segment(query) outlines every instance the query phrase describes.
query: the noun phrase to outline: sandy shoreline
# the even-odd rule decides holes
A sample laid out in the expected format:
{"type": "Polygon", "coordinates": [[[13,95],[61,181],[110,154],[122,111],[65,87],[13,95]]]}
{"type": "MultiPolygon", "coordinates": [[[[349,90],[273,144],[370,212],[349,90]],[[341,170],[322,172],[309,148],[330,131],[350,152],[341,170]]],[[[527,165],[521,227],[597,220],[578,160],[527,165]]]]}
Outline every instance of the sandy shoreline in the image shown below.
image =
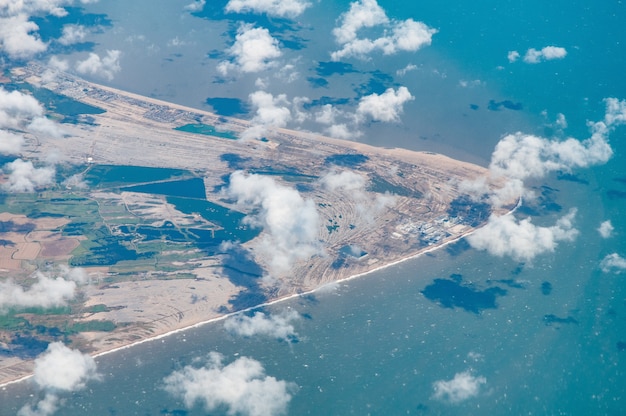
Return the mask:
{"type": "MultiPolygon", "coordinates": [[[[416,193],[397,197],[393,209],[382,211],[372,220],[361,214],[359,206],[377,204],[379,196],[372,191],[357,198],[346,198],[345,191],[313,186],[303,197],[316,201],[319,217],[331,223],[332,227],[321,225],[318,233],[333,255],[302,261],[291,273],[299,279],[285,279],[283,294],[274,293],[273,300],[228,314],[221,314],[214,309],[194,307],[165,298],[158,299],[153,289],[137,294],[134,305],[122,302],[108,288],[100,287],[93,296],[94,302],[120,309],[113,321],[132,324],[127,327],[107,334],[95,333],[86,334],[92,355],[97,357],[194,328],[244,312],[315,292],[331,285],[361,277],[439,249],[465,237],[479,228],[456,222],[443,224],[450,202],[459,196],[458,181],[486,176],[485,168],[435,153],[373,147],[365,144],[334,139],[310,133],[279,129],[272,132],[269,143],[241,142],[208,139],[204,136],[175,130],[182,124],[201,121],[213,123],[217,117],[211,113],[139,96],[70,77],[57,86],[58,92],[88,104],[99,106],[105,113],[93,116],[98,127],[66,126],[71,132],[62,141],[40,140],[30,150],[44,154],[63,145],[63,152],[70,160],[100,164],[151,166],[179,168],[181,159],[185,161],[185,169],[201,171],[207,188],[222,184],[210,178],[220,178],[232,168],[220,156],[226,154],[244,155],[252,160],[249,167],[259,169],[278,159],[280,169],[293,169],[304,175],[318,175],[331,169],[328,161],[335,156],[362,156],[357,173],[363,178],[416,193]],[[333,268],[333,259],[341,255],[341,249],[356,244],[368,255],[365,259],[349,259],[344,269],[333,268]],[[418,228],[427,225],[440,234],[431,246],[414,246],[418,228]],[[146,299],[145,306],[135,304],[146,299]],[[129,160],[119,160],[121,154],[129,160]],[[130,319],[134,311],[137,319],[130,319]]],[[[95,194],[88,196],[114,207],[123,205],[130,216],[132,208],[148,218],[145,211],[149,208],[151,221],[180,221],[167,210],[155,210],[155,201],[120,194],[118,200],[95,194]]],[[[28,379],[34,368],[34,360],[11,359],[6,367],[0,368],[0,387],[28,379]]],[[[240,132],[249,127],[250,122],[229,118],[224,126],[240,132]]],[[[197,274],[196,265],[181,269],[206,282],[211,279],[197,274]]],[[[221,305],[228,304],[227,289],[223,289],[221,305]]],[[[122,293],[128,285],[124,282],[114,286],[122,293]]],[[[116,220],[120,214],[113,208],[111,219],[116,220]]],[[[198,260],[190,256],[185,261],[194,265],[198,260]]],[[[267,260],[261,256],[257,260],[263,267],[267,260]]],[[[214,263],[203,268],[211,271],[214,263]]],[[[138,287],[144,283],[132,281],[138,287]]],[[[169,275],[155,268],[155,272],[169,275]]]]}
{"type": "MultiPolygon", "coordinates": [[[[329,286],[356,279],[405,262],[438,250],[456,242],[475,232],[479,228],[475,228],[467,232],[450,240],[446,241],[439,245],[428,247],[416,253],[411,254],[389,263],[379,266],[367,271],[359,273],[331,282],[324,284],[304,292],[288,295],[257,305],[231,313],[212,318],[166,332],[121,346],[106,350],[96,352],[90,355],[95,358],[110,354],[142,344],[154,341],[209,324],[227,319],[231,317],[263,307],[278,304],[285,301],[312,294],[321,290],[329,286]]],[[[25,381],[31,378],[33,373],[11,380],[0,383],[0,388],[25,381]]]]}

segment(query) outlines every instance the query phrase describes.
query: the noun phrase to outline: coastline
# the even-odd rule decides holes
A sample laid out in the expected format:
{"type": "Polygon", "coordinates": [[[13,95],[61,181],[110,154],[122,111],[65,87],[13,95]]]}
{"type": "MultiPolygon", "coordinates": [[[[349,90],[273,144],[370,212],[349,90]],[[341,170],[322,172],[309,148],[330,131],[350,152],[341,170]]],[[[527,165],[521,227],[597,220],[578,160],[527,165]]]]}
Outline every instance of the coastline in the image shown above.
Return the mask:
{"type": "MultiPolygon", "coordinates": [[[[379,271],[408,261],[438,250],[456,242],[470,235],[481,227],[477,227],[472,229],[461,235],[435,246],[426,248],[416,253],[413,253],[394,261],[379,266],[367,271],[354,274],[331,282],[325,283],[312,289],[299,293],[291,294],[281,297],[253,306],[227,314],[212,318],[163,333],[136,341],[128,344],[97,352],[90,354],[93,358],[104,356],[142,344],[158,340],[192,329],[201,327],[216,322],[228,319],[228,318],[260,308],[275,305],[285,301],[312,294],[330,286],[360,278],[379,271]]],[[[30,374],[22,376],[16,379],[0,383],[0,390],[10,385],[23,382],[33,377],[32,371],[30,374]]],[[[514,212],[521,202],[510,211],[504,215],[508,215],[514,212]]]]}
{"type": "MultiPolygon", "coordinates": [[[[121,152],[131,161],[140,161],[142,166],[151,166],[158,162],[163,166],[176,167],[181,159],[202,170],[205,177],[220,177],[225,168],[218,156],[230,152],[244,152],[255,155],[259,161],[281,158],[284,164],[300,168],[304,174],[318,172],[326,167],[326,158],[338,154],[360,154],[366,157],[365,172],[385,178],[384,174],[401,164],[405,172],[404,181],[420,183],[419,192],[431,195],[426,202],[405,200],[402,206],[403,212],[379,218],[379,223],[368,223],[355,235],[345,235],[357,212],[340,194],[328,192],[317,198],[328,209],[328,218],[338,213],[345,214],[334,221],[341,221],[341,228],[331,236],[336,248],[367,236],[372,248],[364,248],[381,263],[372,263],[334,273],[325,281],[304,281],[299,292],[293,287],[285,293],[263,303],[223,315],[212,311],[207,318],[198,315],[184,322],[176,322],[169,314],[149,323],[165,324],[150,334],[138,327],[141,321],[134,321],[125,338],[108,345],[94,346],[91,356],[98,357],[225,319],[238,314],[317,292],[333,285],[367,275],[434,251],[458,241],[479,229],[483,224],[456,232],[447,240],[443,239],[430,246],[417,248],[398,245],[382,249],[376,245],[383,235],[390,235],[394,228],[384,229],[385,224],[406,213],[417,215],[424,204],[432,204],[440,210],[457,194],[454,187],[440,187],[441,183],[449,183],[450,179],[478,177],[486,173],[486,169],[472,164],[429,152],[419,152],[396,148],[380,148],[360,143],[329,138],[313,133],[277,129],[270,134],[272,139],[268,144],[234,143],[227,140],[210,142],[214,147],[210,153],[203,152],[208,140],[204,137],[178,131],[173,128],[199,115],[211,121],[216,118],[214,114],[137,95],[73,79],[74,99],[107,109],[105,113],[94,117],[101,126],[93,136],[91,130],[73,126],[73,134],[63,140],[67,156],[83,163],[87,154],[95,158],[99,164],[125,164],[116,159],[121,152]],[[145,109],[140,104],[146,102],[155,106],[167,116],[170,110],[182,111],[182,115],[176,113],[176,119],[147,117],[145,109]],[[87,86],[97,92],[116,94],[118,101],[84,95],[84,89],[76,86],[87,86]],[[310,149],[314,144],[316,153],[316,158],[300,158],[301,151],[310,149]],[[142,143],[152,150],[133,154],[137,143],[142,143]],[[141,130],[149,129],[152,133],[148,139],[140,135],[141,130]],[[98,134],[102,128],[107,134],[98,134]]],[[[32,378],[34,359],[17,362],[4,368],[11,376],[0,384],[0,388],[32,378]]],[[[37,142],[36,151],[43,152],[60,144],[52,140],[37,142]]],[[[230,118],[227,125],[241,130],[250,126],[250,122],[230,118]]],[[[319,270],[299,275],[304,277],[328,270],[328,264],[319,264],[319,270]]],[[[95,340],[103,340],[105,336],[99,337],[95,340]]]]}

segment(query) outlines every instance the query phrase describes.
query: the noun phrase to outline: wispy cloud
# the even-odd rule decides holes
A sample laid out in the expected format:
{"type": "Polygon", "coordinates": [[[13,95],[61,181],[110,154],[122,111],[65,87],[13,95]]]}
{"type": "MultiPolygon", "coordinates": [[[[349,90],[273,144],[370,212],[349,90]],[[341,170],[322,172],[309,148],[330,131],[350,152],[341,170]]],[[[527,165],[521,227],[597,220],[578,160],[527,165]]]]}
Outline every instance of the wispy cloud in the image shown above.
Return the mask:
{"type": "Polygon", "coordinates": [[[366,221],[373,221],[377,215],[385,209],[394,205],[397,199],[391,194],[375,194],[367,192],[367,187],[368,181],[364,176],[356,172],[348,170],[342,171],[330,171],[321,177],[319,181],[323,188],[331,192],[337,193],[339,198],[354,201],[356,209],[359,213],[361,218],[366,221]]]}
{"type": "Polygon", "coordinates": [[[601,270],[606,273],[614,273],[618,274],[626,270],[626,259],[616,253],[611,253],[603,258],[600,264],[601,270]]]}
{"type": "Polygon", "coordinates": [[[225,7],[225,12],[232,12],[241,13],[250,12],[259,14],[264,13],[270,16],[295,18],[303,13],[307,8],[311,6],[310,2],[299,0],[230,0],[225,7]]]}
{"type": "Polygon", "coordinates": [[[461,373],[457,373],[452,380],[440,380],[433,383],[433,387],[434,391],[433,398],[439,400],[455,404],[459,403],[477,396],[479,395],[481,387],[486,384],[487,381],[485,377],[481,376],[474,376],[469,370],[461,373]]]}
{"type": "Polygon", "coordinates": [[[265,370],[261,363],[249,357],[241,357],[229,364],[223,365],[224,358],[220,353],[211,352],[202,366],[186,366],[182,369],[174,372],[164,379],[164,389],[173,396],[183,401],[187,408],[191,408],[197,403],[203,406],[206,412],[213,412],[223,409],[230,415],[259,416],[268,416],[285,414],[295,388],[294,384],[266,375],[265,370]]]}
{"type": "Polygon", "coordinates": [[[256,312],[251,316],[240,314],[227,319],[224,324],[225,329],[232,333],[242,336],[249,337],[260,335],[288,341],[298,338],[293,323],[301,318],[297,311],[285,309],[279,313],[268,315],[262,312],[256,312]]]}

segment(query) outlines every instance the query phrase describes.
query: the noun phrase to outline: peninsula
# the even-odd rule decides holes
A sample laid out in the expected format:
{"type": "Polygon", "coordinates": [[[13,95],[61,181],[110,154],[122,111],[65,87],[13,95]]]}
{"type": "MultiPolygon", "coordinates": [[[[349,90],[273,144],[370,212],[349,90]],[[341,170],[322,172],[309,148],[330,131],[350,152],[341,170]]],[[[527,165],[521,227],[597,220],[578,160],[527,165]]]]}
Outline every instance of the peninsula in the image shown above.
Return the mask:
{"type": "Polygon", "coordinates": [[[25,349],[19,340],[27,339],[39,346],[61,338],[75,347],[95,355],[266,302],[306,292],[324,285],[378,269],[456,240],[484,223],[491,212],[488,204],[474,203],[458,189],[459,182],[487,175],[485,168],[432,153],[373,147],[362,143],[338,140],[307,132],[267,127],[265,136],[257,141],[237,139],[252,123],[125,92],[60,73],[49,79],[40,77],[45,68],[32,64],[12,71],[13,88],[26,88],[53,96],[45,105],[48,116],[62,122],[63,138],[28,135],[21,157],[41,164],[52,153],[63,161],[57,173],[78,178],[29,194],[4,194],[0,216],[5,231],[0,249],[0,282],[10,278],[28,287],[34,272],[48,270],[59,264],[82,268],[89,280],[79,287],[79,295],[60,310],[11,310],[10,317],[23,326],[0,326],[0,385],[30,374],[33,363],[28,354],[11,354],[25,349]],[[247,219],[264,207],[243,205],[228,190],[234,170],[270,179],[275,186],[293,191],[315,208],[317,219],[314,255],[292,259],[286,272],[271,272],[272,258],[260,246],[269,231],[247,219]],[[58,97],[92,110],[59,110],[58,97]],[[329,178],[353,179],[349,185],[330,182],[329,178]],[[17,340],[15,331],[38,327],[40,331],[28,330],[17,340]]]}

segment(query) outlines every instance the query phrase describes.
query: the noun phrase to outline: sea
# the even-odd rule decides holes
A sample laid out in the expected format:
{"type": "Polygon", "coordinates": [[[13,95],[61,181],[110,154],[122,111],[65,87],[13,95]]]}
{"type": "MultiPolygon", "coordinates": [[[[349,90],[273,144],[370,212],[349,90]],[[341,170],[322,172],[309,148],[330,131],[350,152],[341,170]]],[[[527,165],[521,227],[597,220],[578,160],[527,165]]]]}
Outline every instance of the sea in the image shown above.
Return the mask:
{"type": "MultiPolygon", "coordinates": [[[[547,227],[572,209],[577,209],[573,226],[580,232],[574,241],[565,241],[527,261],[489,254],[461,241],[388,268],[248,312],[276,316],[297,311],[290,338],[267,335],[240,336],[227,328],[223,319],[96,358],[100,378],[73,392],[59,392],[58,415],[233,415],[626,415],[626,269],[617,267],[605,272],[599,265],[604,257],[614,253],[626,258],[626,127],[617,127],[608,138],[614,155],[607,163],[550,174],[529,184],[541,198],[512,214],[547,227]],[[264,380],[285,381],[289,397],[270,411],[263,411],[275,396],[261,390],[249,390],[263,406],[238,407],[224,399],[211,406],[170,393],[165,378],[192,366],[200,368],[212,352],[221,354],[223,368],[245,357],[262,366],[264,380]],[[607,239],[597,231],[603,221],[610,221],[615,230],[607,239]]],[[[52,39],[67,21],[82,22],[92,29],[83,44],[51,51],[72,63],[109,50],[120,50],[119,69],[110,80],[91,73],[85,78],[135,93],[242,118],[254,117],[248,94],[262,89],[289,103],[305,96],[303,111],[313,112],[326,102],[352,112],[362,96],[404,86],[412,94],[397,122],[366,121],[359,126],[361,135],[352,139],[373,145],[436,152],[488,167],[496,143],[505,135],[521,131],[554,140],[590,138],[589,122],[603,120],[607,96],[626,100],[626,5],[623,1],[457,0],[377,0],[389,20],[386,25],[361,29],[360,36],[376,37],[396,23],[412,19],[437,30],[429,46],[388,55],[376,50],[365,57],[332,62],[330,52],[340,49],[331,32],[351,6],[348,0],[311,0],[305,12],[290,19],[251,13],[224,13],[225,0],[209,0],[195,12],[185,8],[191,0],[110,0],[76,6],[67,18],[39,17],[42,40],[52,39]],[[244,24],[267,28],[281,48],[278,66],[253,73],[232,70],[225,76],[217,71],[219,63],[232,58],[227,52],[244,24]],[[526,64],[525,51],[549,46],[565,48],[566,56],[526,64]],[[510,63],[509,51],[518,51],[521,57],[510,63]],[[562,114],[568,126],[557,122],[562,114]]],[[[0,389],[0,415],[12,415],[43,398],[43,394],[30,379],[0,389]]],[[[293,118],[286,127],[321,132],[325,127],[311,119],[299,121],[293,118]]]]}

